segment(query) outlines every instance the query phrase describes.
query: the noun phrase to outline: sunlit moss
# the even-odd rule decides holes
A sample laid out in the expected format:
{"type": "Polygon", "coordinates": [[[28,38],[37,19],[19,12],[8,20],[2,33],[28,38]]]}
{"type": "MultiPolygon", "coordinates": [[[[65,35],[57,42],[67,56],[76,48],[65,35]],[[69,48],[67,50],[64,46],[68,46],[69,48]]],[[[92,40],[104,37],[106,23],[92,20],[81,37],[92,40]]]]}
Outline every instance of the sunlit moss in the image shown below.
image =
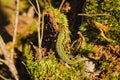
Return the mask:
{"type": "MultiPolygon", "coordinates": [[[[87,0],[86,7],[86,13],[89,14],[109,14],[107,15],[89,17],[86,17],[86,23],[84,24],[88,23],[90,24],[86,26],[91,26],[91,28],[94,28],[94,25],[89,21],[94,20],[95,20],[101,23],[110,27],[110,30],[109,31],[105,33],[106,37],[107,37],[112,40],[114,40],[114,42],[110,42],[110,44],[119,45],[120,41],[119,36],[120,38],[120,29],[119,31],[120,25],[120,7],[119,0],[111,1],[107,0],[101,1],[91,0],[87,0]],[[112,16],[107,16],[110,15],[112,16]],[[115,6],[112,6],[113,5],[115,6]]],[[[101,36],[97,38],[95,35],[91,37],[90,37],[94,32],[94,30],[92,30],[90,34],[91,34],[91,35],[88,34],[90,29],[89,27],[85,27],[88,29],[84,30],[84,31],[89,39],[90,40],[91,40],[96,37],[96,41],[100,43],[105,42],[107,43],[107,41],[102,37],[101,36]]],[[[95,31],[97,34],[98,32],[99,31],[95,31]]],[[[84,27],[80,28],[83,29],[83,28],[84,27]]]]}
{"type": "Polygon", "coordinates": [[[35,60],[34,62],[34,58],[32,54],[28,51],[29,45],[26,44],[24,48],[24,59],[25,57],[24,61],[25,60],[24,62],[26,63],[26,67],[29,73],[34,80],[38,80],[38,79],[42,80],[46,79],[55,80],[62,80],[60,79],[64,80],[68,79],[70,80],[75,79],[79,79],[83,80],[85,78],[84,73],[84,65],[81,61],[81,63],[70,66],[67,66],[63,64],[59,63],[54,55],[50,55],[46,57],[45,57],[41,60],[35,60]]]}

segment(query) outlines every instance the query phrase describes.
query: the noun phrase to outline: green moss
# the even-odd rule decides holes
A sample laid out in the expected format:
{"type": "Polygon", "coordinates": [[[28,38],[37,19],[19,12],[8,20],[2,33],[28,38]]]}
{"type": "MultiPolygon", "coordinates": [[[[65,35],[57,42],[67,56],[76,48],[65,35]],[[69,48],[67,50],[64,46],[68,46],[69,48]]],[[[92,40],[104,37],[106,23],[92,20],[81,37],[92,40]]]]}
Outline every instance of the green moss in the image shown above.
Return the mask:
{"type": "Polygon", "coordinates": [[[19,4],[19,11],[22,12],[28,9],[30,6],[28,2],[29,1],[24,0],[22,1],[20,1],[19,4]]]}
{"type": "Polygon", "coordinates": [[[120,75],[119,77],[118,73],[114,72],[110,74],[104,79],[107,80],[120,80],[120,75]]]}
{"type": "Polygon", "coordinates": [[[50,55],[45,57],[40,60],[35,60],[34,56],[33,54],[35,53],[30,53],[32,52],[28,50],[30,50],[29,48],[29,44],[25,44],[24,49],[23,47],[24,53],[24,60],[23,60],[26,65],[26,67],[28,71],[31,76],[32,79],[37,80],[43,80],[47,79],[54,80],[73,80],[77,79],[80,80],[78,79],[84,80],[85,76],[84,75],[84,63],[82,62],[79,63],[71,66],[67,65],[69,66],[67,66],[61,63],[59,63],[54,55],[50,55]]]}
{"type": "Polygon", "coordinates": [[[88,38],[91,42],[94,38],[95,41],[100,43],[104,42],[109,44],[120,45],[120,28],[119,30],[120,26],[120,1],[118,0],[112,1],[106,0],[99,2],[101,1],[91,0],[87,0],[86,7],[86,13],[89,14],[108,14],[112,16],[105,15],[107,16],[100,16],[90,17],[86,17],[86,22],[83,24],[90,24],[85,26],[87,27],[85,28],[83,27],[79,30],[85,30],[82,32],[86,33],[84,34],[87,35],[88,38]],[[114,40],[114,42],[112,41],[113,42],[108,42],[101,36],[95,35],[93,34],[97,34],[101,31],[95,29],[93,24],[89,21],[94,20],[99,22],[110,27],[110,30],[107,32],[105,34],[106,37],[112,40],[114,40]],[[90,36],[89,34],[90,32],[90,36]],[[112,6],[113,5],[115,6],[112,6]]]}
{"type": "Polygon", "coordinates": [[[37,31],[36,23],[34,21],[32,24],[28,26],[28,31],[30,31],[32,33],[37,31]]]}

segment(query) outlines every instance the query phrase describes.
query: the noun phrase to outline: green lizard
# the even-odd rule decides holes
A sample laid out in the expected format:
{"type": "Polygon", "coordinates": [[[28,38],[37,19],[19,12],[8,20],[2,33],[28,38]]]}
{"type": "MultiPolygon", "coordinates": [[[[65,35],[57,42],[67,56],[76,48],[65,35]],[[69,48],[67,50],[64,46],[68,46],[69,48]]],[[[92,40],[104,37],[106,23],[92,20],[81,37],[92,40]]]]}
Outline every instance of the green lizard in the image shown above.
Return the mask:
{"type": "Polygon", "coordinates": [[[66,51],[64,45],[69,45],[70,39],[69,32],[68,31],[68,27],[62,27],[60,32],[59,32],[56,44],[56,49],[58,53],[58,54],[62,60],[66,62],[68,64],[74,64],[80,61],[83,61],[87,59],[83,58],[85,59],[79,59],[75,60],[77,59],[73,60],[70,60],[67,54],[68,53],[67,49],[66,51]],[[66,41],[67,41],[66,44],[62,44],[66,41]]]}

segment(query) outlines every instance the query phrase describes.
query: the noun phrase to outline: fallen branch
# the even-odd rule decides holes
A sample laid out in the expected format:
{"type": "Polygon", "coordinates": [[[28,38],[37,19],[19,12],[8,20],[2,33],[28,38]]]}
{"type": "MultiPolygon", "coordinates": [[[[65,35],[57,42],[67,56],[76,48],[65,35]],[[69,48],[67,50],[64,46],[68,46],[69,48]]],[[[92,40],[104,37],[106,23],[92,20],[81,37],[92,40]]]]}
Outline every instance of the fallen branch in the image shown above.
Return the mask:
{"type": "Polygon", "coordinates": [[[10,56],[10,53],[9,55],[5,47],[5,44],[1,36],[0,37],[0,47],[3,53],[4,59],[5,60],[1,59],[0,60],[1,62],[7,65],[12,74],[15,79],[15,80],[19,80],[19,78],[17,70],[14,64],[13,60],[10,56]]]}
{"type": "Polygon", "coordinates": [[[11,80],[4,77],[5,76],[0,75],[0,79],[1,78],[4,80],[11,80]]]}
{"type": "MultiPolygon", "coordinates": [[[[0,47],[6,60],[11,59],[10,57],[10,53],[9,55],[7,51],[5,48],[5,44],[0,34],[0,47]]],[[[2,61],[2,60],[1,59],[1,61],[2,61]]]]}
{"type": "Polygon", "coordinates": [[[0,62],[5,64],[6,63],[5,60],[1,59],[0,58],[0,62]]]}

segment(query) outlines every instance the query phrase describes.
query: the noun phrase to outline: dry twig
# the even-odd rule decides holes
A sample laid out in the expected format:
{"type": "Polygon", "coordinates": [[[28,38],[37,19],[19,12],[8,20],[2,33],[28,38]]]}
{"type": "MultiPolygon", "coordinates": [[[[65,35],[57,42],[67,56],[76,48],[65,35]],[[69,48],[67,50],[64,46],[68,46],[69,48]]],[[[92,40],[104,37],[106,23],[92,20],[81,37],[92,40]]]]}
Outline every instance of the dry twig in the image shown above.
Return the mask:
{"type": "Polygon", "coordinates": [[[13,40],[11,52],[11,59],[14,60],[13,58],[15,43],[16,45],[16,37],[17,33],[18,23],[19,11],[19,0],[16,0],[16,15],[15,20],[14,29],[13,40]]]}
{"type": "Polygon", "coordinates": [[[44,13],[43,11],[42,17],[42,21],[41,28],[42,26],[41,31],[41,36],[40,34],[41,38],[40,37],[41,41],[40,39],[41,43],[42,46],[42,43],[44,30],[44,13]]]}
{"type": "Polygon", "coordinates": [[[60,5],[58,10],[60,11],[65,1],[66,0],[62,0],[61,4],[60,5]]]}
{"type": "Polygon", "coordinates": [[[40,48],[38,49],[38,59],[41,59],[42,58],[42,47],[41,46],[42,46],[42,39],[43,39],[43,30],[44,30],[44,14],[43,14],[43,17],[41,17],[42,15],[41,15],[41,10],[40,9],[39,3],[38,0],[36,0],[36,4],[37,4],[37,10],[33,3],[31,2],[31,0],[29,0],[30,3],[33,7],[38,16],[38,20],[36,24],[37,24],[37,32],[38,32],[38,47],[40,48]],[[41,22],[41,18],[42,18],[42,22],[41,22]],[[41,24],[42,23],[42,24],[41,24]]]}
{"type": "Polygon", "coordinates": [[[42,45],[41,41],[42,43],[41,39],[40,35],[41,37],[41,30],[40,32],[41,24],[41,16],[40,7],[38,1],[39,0],[36,0],[38,12],[38,22],[37,26],[38,34],[38,39],[39,51],[38,50],[39,53],[38,58],[41,59],[42,57],[41,50],[42,52],[41,47],[41,43],[42,45]]]}
{"type": "Polygon", "coordinates": [[[28,0],[31,5],[32,5],[34,9],[37,14],[38,16],[39,14],[34,5],[31,1],[32,0],[28,0]]]}
{"type": "Polygon", "coordinates": [[[86,16],[90,17],[97,16],[112,16],[109,14],[78,14],[78,16],[86,16]]]}

